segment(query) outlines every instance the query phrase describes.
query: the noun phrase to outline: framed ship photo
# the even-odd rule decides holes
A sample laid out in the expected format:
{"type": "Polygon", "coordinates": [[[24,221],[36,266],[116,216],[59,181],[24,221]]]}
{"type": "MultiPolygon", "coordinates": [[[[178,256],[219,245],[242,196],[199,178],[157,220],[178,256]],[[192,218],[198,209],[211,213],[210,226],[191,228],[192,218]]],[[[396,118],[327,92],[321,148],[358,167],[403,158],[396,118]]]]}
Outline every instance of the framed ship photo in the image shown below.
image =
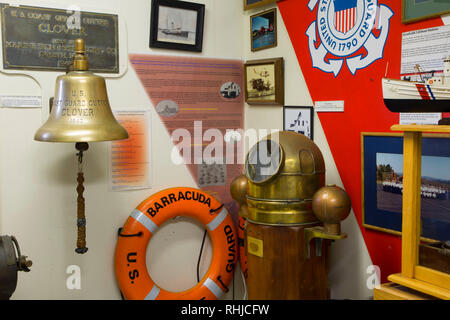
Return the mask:
{"type": "Polygon", "coordinates": [[[150,38],[150,48],[159,48],[191,51],[202,52],[204,20],[205,10],[205,5],[201,4],[182,1],[164,0],[152,0],[151,15],[150,38]]]}
{"type": "Polygon", "coordinates": [[[284,103],[284,62],[283,58],[276,58],[272,59],[267,59],[247,61],[244,66],[245,101],[249,104],[272,105],[278,105],[282,106],[284,103]]]}
{"type": "Polygon", "coordinates": [[[251,51],[256,51],[273,47],[277,46],[277,11],[275,8],[255,15],[250,16],[251,51]]]}
{"type": "Polygon", "coordinates": [[[244,10],[248,10],[254,8],[255,8],[273,3],[275,3],[280,0],[244,0],[244,10]]]}
{"type": "MultiPolygon", "coordinates": [[[[403,157],[403,133],[361,133],[362,197],[362,222],[364,227],[389,233],[400,235],[402,230],[403,157]]],[[[422,141],[421,190],[421,235],[423,241],[447,241],[450,230],[450,135],[440,135],[424,134],[422,141]]]]}
{"type": "Polygon", "coordinates": [[[284,106],[283,111],[283,130],[288,131],[293,131],[304,135],[313,140],[314,107],[290,106],[284,106]]]}

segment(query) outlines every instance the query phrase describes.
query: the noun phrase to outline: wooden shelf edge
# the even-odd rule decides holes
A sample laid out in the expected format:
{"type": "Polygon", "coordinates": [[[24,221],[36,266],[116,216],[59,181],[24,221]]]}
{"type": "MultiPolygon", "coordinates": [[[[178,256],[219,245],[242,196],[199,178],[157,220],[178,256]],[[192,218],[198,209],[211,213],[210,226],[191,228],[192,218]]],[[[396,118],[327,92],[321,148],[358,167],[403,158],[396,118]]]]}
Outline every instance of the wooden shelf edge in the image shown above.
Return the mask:
{"type": "Polygon", "coordinates": [[[428,296],[426,296],[421,293],[415,294],[408,292],[403,291],[397,287],[402,287],[399,285],[391,282],[387,283],[381,285],[380,288],[375,288],[373,292],[374,294],[374,300],[428,300],[428,296]]]}
{"type": "Polygon", "coordinates": [[[449,133],[450,131],[450,125],[413,125],[415,124],[408,125],[404,125],[396,124],[391,126],[391,130],[394,131],[403,131],[424,132],[432,132],[449,133]]]}
{"type": "Polygon", "coordinates": [[[450,300],[450,290],[440,287],[418,280],[405,277],[400,274],[393,274],[388,276],[388,280],[401,285],[423,293],[433,296],[440,299],[446,300],[450,300]]]}

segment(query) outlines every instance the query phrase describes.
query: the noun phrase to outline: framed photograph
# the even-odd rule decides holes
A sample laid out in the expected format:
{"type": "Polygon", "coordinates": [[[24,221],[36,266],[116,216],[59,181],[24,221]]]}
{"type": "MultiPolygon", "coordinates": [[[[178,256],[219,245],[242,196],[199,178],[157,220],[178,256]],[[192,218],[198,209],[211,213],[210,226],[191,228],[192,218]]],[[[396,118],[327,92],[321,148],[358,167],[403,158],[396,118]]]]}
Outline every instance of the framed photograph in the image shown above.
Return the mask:
{"type": "Polygon", "coordinates": [[[276,8],[254,15],[250,17],[251,51],[256,51],[273,47],[277,46],[277,12],[276,8]]]}
{"type": "Polygon", "coordinates": [[[248,10],[254,8],[262,6],[269,4],[278,2],[280,0],[244,0],[244,10],[248,10]]]}
{"type": "Polygon", "coordinates": [[[201,52],[202,51],[205,5],[201,4],[182,1],[164,0],[152,0],[150,35],[150,47],[201,52]]]}
{"type": "MultiPolygon", "coordinates": [[[[362,222],[364,227],[394,234],[400,235],[402,226],[403,161],[403,133],[361,133],[362,203],[362,222]]],[[[421,206],[421,236],[423,241],[447,241],[450,231],[450,135],[440,135],[424,134],[422,141],[422,153],[421,206]]]]}
{"type": "Polygon", "coordinates": [[[402,0],[402,22],[405,24],[439,16],[450,12],[450,1],[446,0],[402,0]]]}
{"type": "Polygon", "coordinates": [[[282,105],[284,104],[284,62],[283,58],[276,58],[272,59],[267,59],[247,61],[244,66],[245,68],[244,73],[245,101],[249,104],[282,105]]]}
{"type": "Polygon", "coordinates": [[[306,136],[313,141],[313,134],[314,112],[314,108],[305,106],[284,106],[283,115],[283,129],[286,131],[292,131],[300,133],[306,136]]]}

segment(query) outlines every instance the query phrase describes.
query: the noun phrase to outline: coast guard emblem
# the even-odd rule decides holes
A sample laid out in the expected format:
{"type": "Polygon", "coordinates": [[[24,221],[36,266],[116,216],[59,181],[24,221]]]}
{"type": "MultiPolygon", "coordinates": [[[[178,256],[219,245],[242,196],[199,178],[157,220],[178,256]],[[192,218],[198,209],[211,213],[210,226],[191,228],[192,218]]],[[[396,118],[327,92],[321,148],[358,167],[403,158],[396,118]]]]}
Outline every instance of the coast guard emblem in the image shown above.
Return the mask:
{"type": "Polygon", "coordinates": [[[377,60],[382,58],[384,49],[389,32],[390,20],[394,13],[388,6],[381,4],[378,7],[377,0],[309,0],[308,7],[312,11],[317,7],[317,19],[308,27],[306,34],[309,40],[309,50],[311,55],[313,67],[328,73],[333,73],[335,77],[339,74],[345,61],[350,71],[354,76],[357,70],[365,68],[377,60]]]}

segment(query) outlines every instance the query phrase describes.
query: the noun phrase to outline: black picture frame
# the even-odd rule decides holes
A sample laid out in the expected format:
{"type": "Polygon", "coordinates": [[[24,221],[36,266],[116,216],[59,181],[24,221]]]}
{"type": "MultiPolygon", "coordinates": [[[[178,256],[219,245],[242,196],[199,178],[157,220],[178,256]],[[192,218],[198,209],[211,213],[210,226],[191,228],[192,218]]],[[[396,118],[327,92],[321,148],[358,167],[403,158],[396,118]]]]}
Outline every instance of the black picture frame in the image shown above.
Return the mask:
{"type": "MultiPolygon", "coordinates": [[[[361,184],[362,206],[362,224],[365,228],[397,235],[401,235],[402,227],[402,203],[403,133],[385,133],[361,132],[361,184]]],[[[450,161],[450,135],[423,134],[422,143],[422,183],[421,206],[421,240],[426,241],[446,241],[447,237],[450,232],[450,218],[445,218],[450,206],[448,168],[445,164],[450,161]],[[445,166],[444,171],[440,170],[445,166]],[[433,174],[429,172],[438,172],[433,174]]]]}
{"type": "Polygon", "coordinates": [[[277,10],[278,9],[274,8],[251,16],[250,17],[250,33],[251,51],[253,52],[274,47],[278,46],[277,45],[277,10]]]}
{"type": "Polygon", "coordinates": [[[311,106],[283,106],[283,131],[292,131],[300,133],[313,140],[314,134],[314,108],[311,106]],[[302,117],[304,119],[299,119],[302,117]]]}
{"type": "Polygon", "coordinates": [[[152,0],[151,11],[150,40],[150,48],[158,48],[198,52],[202,52],[205,8],[204,4],[193,3],[184,1],[164,0],[152,0]],[[187,17],[180,19],[184,13],[187,17]]]}

